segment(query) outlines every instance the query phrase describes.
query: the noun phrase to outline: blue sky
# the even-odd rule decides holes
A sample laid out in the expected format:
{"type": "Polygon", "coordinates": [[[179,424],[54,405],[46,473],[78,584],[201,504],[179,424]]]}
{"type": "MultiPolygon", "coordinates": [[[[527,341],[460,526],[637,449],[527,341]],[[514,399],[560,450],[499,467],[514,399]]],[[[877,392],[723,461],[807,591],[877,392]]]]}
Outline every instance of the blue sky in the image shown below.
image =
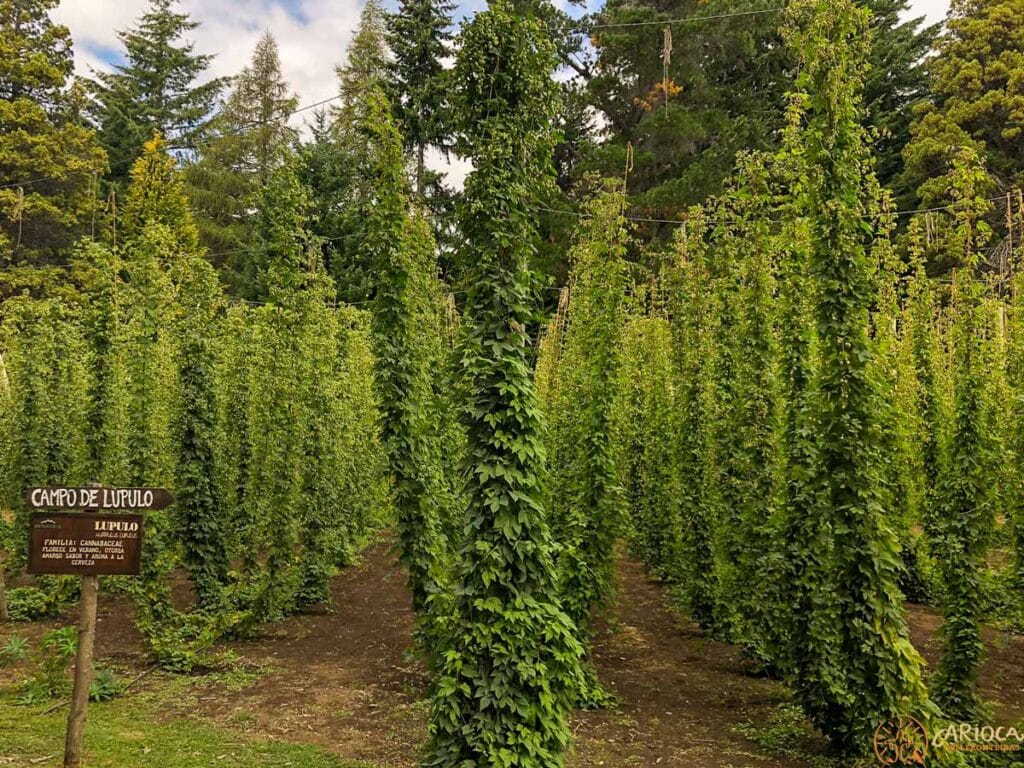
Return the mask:
{"type": "MultiPolygon", "coordinates": [[[[272,31],[280,46],[283,71],[303,105],[329,98],[336,93],[335,66],[344,61],[346,48],[359,16],[362,0],[179,0],[179,7],[201,23],[192,36],[198,51],[215,55],[210,72],[211,76],[234,75],[245,65],[259,36],[267,29],[272,31]]],[[[63,0],[53,16],[70,28],[75,44],[76,68],[80,74],[89,74],[91,69],[104,69],[118,59],[120,47],[115,32],[133,25],[149,4],[149,0],[63,0]]],[[[949,0],[911,0],[915,14],[928,16],[930,20],[940,21],[945,15],[949,0]]],[[[486,0],[468,0],[458,5],[458,16],[469,14],[485,5],[486,0]]],[[[466,168],[456,166],[448,168],[452,181],[459,182],[466,168]]],[[[600,7],[602,0],[592,0],[591,10],[600,7]]],[[[393,4],[398,0],[385,0],[385,5],[393,4]]]]}

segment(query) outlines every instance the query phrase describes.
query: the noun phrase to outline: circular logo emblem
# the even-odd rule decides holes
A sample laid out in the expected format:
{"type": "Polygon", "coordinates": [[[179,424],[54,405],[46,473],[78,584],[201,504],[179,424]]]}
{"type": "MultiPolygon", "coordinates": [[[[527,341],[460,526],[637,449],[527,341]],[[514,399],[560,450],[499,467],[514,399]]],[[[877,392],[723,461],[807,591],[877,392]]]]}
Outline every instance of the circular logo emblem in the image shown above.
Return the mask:
{"type": "Polygon", "coordinates": [[[876,756],[883,766],[901,766],[924,765],[928,752],[929,741],[926,729],[920,722],[910,716],[901,716],[893,720],[882,723],[876,730],[874,736],[874,748],[876,756]]]}

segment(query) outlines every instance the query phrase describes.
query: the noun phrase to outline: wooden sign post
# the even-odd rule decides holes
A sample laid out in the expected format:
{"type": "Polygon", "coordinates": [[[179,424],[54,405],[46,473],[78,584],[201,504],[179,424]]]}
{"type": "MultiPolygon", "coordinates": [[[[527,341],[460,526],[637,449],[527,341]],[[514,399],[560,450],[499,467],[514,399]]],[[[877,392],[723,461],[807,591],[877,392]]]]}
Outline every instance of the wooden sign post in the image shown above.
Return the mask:
{"type": "Polygon", "coordinates": [[[52,510],[82,509],[78,512],[34,512],[30,517],[28,572],[32,574],[76,574],[81,576],[79,625],[73,690],[66,734],[64,768],[81,768],[83,736],[90,688],[92,683],[97,607],[100,575],[138,575],[140,571],[144,522],[141,514],[109,514],[113,510],[161,510],[174,501],[165,489],[139,488],[109,488],[92,485],[80,488],[31,488],[26,491],[25,502],[30,508],[52,510]]]}

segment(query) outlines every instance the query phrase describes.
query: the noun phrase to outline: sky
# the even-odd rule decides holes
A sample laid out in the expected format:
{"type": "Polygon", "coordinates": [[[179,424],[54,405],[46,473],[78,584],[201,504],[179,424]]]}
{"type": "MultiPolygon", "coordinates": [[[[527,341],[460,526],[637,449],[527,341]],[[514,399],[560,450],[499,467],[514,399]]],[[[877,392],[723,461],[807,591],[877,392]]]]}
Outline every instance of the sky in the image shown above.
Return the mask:
{"type": "MultiPolygon", "coordinates": [[[[362,0],[182,0],[178,6],[201,25],[190,35],[198,52],[215,55],[210,68],[210,76],[229,76],[238,72],[248,61],[258,39],[265,30],[271,30],[279,45],[283,72],[299,99],[300,106],[317,102],[336,94],[335,66],[344,61],[346,48],[359,16],[362,0]]],[[[88,77],[93,70],[108,68],[121,57],[117,31],[132,27],[148,6],[150,0],[63,0],[54,13],[54,19],[69,27],[75,44],[76,71],[88,77]]],[[[930,21],[942,21],[948,6],[948,0],[911,0],[914,14],[927,16],[930,21]]],[[[459,186],[467,167],[455,160],[454,165],[443,168],[449,172],[449,180],[459,186]]],[[[458,14],[469,14],[486,4],[484,0],[460,0],[458,14]]],[[[305,116],[297,114],[293,120],[300,127],[305,116]]],[[[433,165],[440,167],[441,158],[433,158],[433,165]]]]}

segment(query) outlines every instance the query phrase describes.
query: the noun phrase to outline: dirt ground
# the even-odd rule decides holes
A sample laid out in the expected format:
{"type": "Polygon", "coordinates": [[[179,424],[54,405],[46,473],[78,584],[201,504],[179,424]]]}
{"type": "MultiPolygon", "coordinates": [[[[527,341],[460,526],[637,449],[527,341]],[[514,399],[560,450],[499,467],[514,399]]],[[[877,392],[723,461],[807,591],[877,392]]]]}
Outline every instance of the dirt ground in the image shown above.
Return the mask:
{"type": "MultiPolygon", "coordinates": [[[[199,715],[226,727],[282,740],[320,744],[343,757],[365,761],[381,768],[413,768],[426,735],[425,674],[407,652],[412,620],[404,577],[387,541],[368,548],[358,565],[345,570],[333,583],[333,611],[298,615],[269,626],[261,637],[227,646],[239,657],[235,674],[193,678],[187,695],[168,703],[167,717],[199,715]]],[[[808,755],[785,758],[769,753],[737,730],[744,722],[765,726],[787,697],[779,684],[747,675],[736,648],[710,640],[671,608],[661,586],[650,580],[639,564],[627,558],[618,564],[619,599],[596,641],[595,662],[602,682],[617,697],[618,705],[610,710],[577,713],[572,721],[576,737],[570,768],[656,766],[667,768],[805,768],[808,755]]],[[[1003,722],[1024,720],[1024,637],[991,632],[982,688],[1003,722]]],[[[126,597],[106,594],[100,600],[97,643],[100,663],[118,667],[129,675],[147,668],[126,597]]],[[[915,642],[928,658],[935,659],[937,616],[914,605],[909,613],[915,642]]],[[[0,627],[0,635],[41,633],[43,624],[0,627]]],[[[139,683],[135,690],[159,684],[155,674],[139,683]]],[[[803,745],[812,753],[822,748],[820,741],[803,745]]],[[[72,613],[53,624],[75,621],[72,613]]]]}

